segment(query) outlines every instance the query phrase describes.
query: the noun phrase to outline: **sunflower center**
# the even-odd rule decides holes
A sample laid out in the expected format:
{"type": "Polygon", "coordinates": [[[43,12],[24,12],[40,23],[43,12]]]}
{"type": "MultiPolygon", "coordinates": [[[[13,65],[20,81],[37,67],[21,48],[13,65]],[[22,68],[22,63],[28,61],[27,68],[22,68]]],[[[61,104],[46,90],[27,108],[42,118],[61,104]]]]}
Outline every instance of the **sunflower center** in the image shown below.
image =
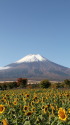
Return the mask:
{"type": "Polygon", "coordinates": [[[0,107],[0,111],[3,111],[3,107],[0,107]]]}
{"type": "Polygon", "coordinates": [[[65,114],[63,113],[59,115],[61,116],[60,117],[63,119],[65,118],[65,114]]]}

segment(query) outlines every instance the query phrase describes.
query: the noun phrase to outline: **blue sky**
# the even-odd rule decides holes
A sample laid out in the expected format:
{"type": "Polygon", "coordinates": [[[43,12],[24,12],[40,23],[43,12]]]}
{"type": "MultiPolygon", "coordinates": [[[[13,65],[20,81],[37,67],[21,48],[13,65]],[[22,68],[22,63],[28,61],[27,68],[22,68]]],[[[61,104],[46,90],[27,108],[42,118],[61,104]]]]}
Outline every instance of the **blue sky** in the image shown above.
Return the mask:
{"type": "Polygon", "coordinates": [[[61,65],[68,67],[70,67],[70,0],[0,0],[0,67],[1,67],[16,61],[25,56],[29,54],[40,54],[50,60],[61,65]]]}

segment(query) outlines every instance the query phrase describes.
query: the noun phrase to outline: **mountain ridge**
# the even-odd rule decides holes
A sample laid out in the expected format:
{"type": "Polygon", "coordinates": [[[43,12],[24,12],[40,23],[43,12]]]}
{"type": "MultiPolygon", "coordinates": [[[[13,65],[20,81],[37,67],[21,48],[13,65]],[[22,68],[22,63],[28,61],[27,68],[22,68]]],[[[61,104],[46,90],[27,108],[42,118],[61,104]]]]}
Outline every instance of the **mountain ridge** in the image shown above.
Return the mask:
{"type": "Polygon", "coordinates": [[[0,71],[0,79],[12,78],[12,79],[14,78],[25,77],[29,79],[44,79],[46,78],[52,80],[63,80],[67,78],[70,78],[70,68],[65,67],[55,63],[42,56],[39,54],[30,54],[32,55],[28,55],[17,61],[6,66],[1,70],[0,71]]]}

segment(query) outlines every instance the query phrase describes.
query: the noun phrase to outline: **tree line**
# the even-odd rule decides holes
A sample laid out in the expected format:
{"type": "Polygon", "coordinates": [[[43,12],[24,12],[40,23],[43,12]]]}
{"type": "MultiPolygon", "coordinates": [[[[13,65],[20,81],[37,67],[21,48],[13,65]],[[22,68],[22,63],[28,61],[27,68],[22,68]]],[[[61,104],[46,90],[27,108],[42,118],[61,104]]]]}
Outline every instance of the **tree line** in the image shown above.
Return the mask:
{"type": "Polygon", "coordinates": [[[23,88],[32,88],[30,89],[35,88],[51,88],[49,87],[53,88],[57,88],[55,89],[62,88],[70,88],[70,80],[68,79],[66,79],[62,82],[52,83],[47,79],[45,79],[39,82],[41,83],[37,84],[28,84],[28,79],[26,78],[18,78],[17,81],[9,82],[0,83],[0,90],[6,90],[10,89],[23,88]]]}

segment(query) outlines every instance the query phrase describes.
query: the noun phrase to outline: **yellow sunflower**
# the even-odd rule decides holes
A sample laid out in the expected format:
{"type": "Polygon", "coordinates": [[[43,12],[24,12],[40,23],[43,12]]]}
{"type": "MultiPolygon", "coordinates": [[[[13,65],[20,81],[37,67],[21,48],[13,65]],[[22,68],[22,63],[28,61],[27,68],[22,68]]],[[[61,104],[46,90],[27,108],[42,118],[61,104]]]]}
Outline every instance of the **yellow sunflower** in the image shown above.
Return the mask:
{"type": "Polygon", "coordinates": [[[68,110],[68,113],[70,113],[70,107],[68,110]]]}
{"type": "Polygon", "coordinates": [[[0,114],[4,112],[5,110],[5,106],[4,105],[0,105],[0,114]]]}
{"type": "Polygon", "coordinates": [[[9,125],[7,119],[3,119],[2,121],[3,125],[9,125]]]}
{"type": "Polygon", "coordinates": [[[30,108],[28,106],[24,106],[24,110],[28,110],[30,108]]]}
{"type": "Polygon", "coordinates": [[[28,112],[24,114],[27,116],[33,115],[32,114],[33,112],[32,111],[28,111],[28,112]]]}
{"type": "Polygon", "coordinates": [[[17,101],[14,101],[13,104],[16,105],[17,105],[17,101]]]}
{"type": "Polygon", "coordinates": [[[66,121],[67,117],[67,115],[65,109],[61,108],[59,108],[58,113],[59,119],[63,121],[66,121]]]}
{"type": "Polygon", "coordinates": [[[27,99],[30,95],[28,94],[26,94],[27,99]]]}
{"type": "Polygon", "coordinates": [[[42,108],[43,113],[46,114],[48,110],[48,105],[44,106],[42,108]]]}

